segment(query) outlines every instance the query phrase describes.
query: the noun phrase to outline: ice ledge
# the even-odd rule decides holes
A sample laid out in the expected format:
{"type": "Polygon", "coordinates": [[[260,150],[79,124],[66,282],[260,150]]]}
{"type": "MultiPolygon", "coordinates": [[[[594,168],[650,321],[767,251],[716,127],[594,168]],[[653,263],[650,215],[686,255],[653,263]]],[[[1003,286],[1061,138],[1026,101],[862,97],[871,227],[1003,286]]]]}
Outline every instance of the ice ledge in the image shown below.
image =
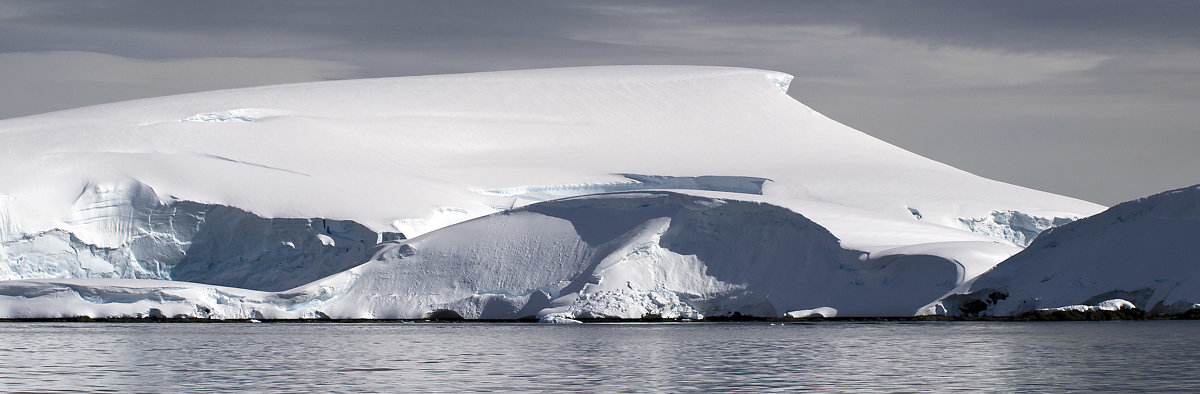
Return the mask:
{"type": "MultiPolygon", "coordinates": [[[[960,222],[967,230],[994,238],[1006,240],[1020,246],[1028,246],[1042,231],[1069,223],[1077,219],[1066,217],[1042,217],[1012,210],[995,210],[988,216],[980,218],[959,218],[960,222]]],[[[913,215],[920,218],[919,213],[909,207],[913,215]]]]}
{"type": "Polygon", "coordinates": [[[763,185],[771,180],[766,178],[743,176],[680,176],[629,174],[613,174],[626,178],[628,182],[578,184],[523,186],[485,190],[472,190],[476,193],[487,196],[502,197],[517,197],[532,201],[538,201],[566,197],[571,197],[595,194],[659,189],[712,191],[744,194],[763,195],[763,185]]]}

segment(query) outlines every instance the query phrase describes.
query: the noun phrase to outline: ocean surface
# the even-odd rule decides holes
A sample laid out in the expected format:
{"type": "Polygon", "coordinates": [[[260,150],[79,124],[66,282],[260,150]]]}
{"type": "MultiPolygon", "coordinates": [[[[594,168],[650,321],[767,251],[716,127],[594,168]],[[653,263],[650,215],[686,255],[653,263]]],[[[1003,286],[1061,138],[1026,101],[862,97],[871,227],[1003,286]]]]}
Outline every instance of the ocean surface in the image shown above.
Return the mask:
{"type": "Polygon", "coordinates": [[[916,322],[779,324],[763,323],[617,324],[558,325],[459,323],[455,324],[245,323],[205,324],[161,323],[0,323],[0,391],[180,392],[245,390],[259,392],[448,392],[500,390],[633,392],[810,390],[859,392],[932,391],[1200,391],[1200,321],[1124,321],[1116,322],[916,322]]]}

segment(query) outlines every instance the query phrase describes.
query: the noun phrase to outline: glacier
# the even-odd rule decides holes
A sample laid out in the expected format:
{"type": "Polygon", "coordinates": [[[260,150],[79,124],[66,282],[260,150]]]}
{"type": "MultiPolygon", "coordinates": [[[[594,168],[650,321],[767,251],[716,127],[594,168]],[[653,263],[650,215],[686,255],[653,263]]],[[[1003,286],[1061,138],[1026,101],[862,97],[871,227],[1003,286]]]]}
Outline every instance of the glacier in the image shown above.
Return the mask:
{"type": "Polygon", "coordinates": [[[512,319],[639,318],[649,315],[667,318],[699,318],[724,315],[781,316],[807,310],[823,315],[878,316],[908,316],[930,300],[956,287],[962,275],[959,263],[934,256],[868,258],[864,252],[845,249],[829,231],[790,210],[762,203],[701,197],[664,191],[590,195],[540,203],[464,222],[412,239],[379,244],[368,262],[295,289],[269,293],[150,281],[146,288],[89,287],[73,281],[27,280],[0,286],[0,304],[24,305],[50,297],[70,300],[64,307],[37,310],[55,316],[96,309],[90,304],[102,304],[110,314],[128,307],[121,317],[150,316],[145,304],[153,304],[159,313],[196,318],[280,318],[419,319],[445,309],[467,319],[512,319]]]}
{"type": "MultiPolygon", "coordinates": [[[[786,95],[791,75],[755,69],[683,66],[606,66],[306,83],[198,93],[114,103],[0,121],[0,155],[7,165],[0,173],[0,280],[11,302],[50,312],[42,296],[96,301],[108,294],[137,294],[181,304],[155,307],[164,316],[195,314],[204,299],[240,306],[216,315],[260,318],[337,316],[358,318],[417,317],[442,309],[475,318],[539,316],[580,317],[699,316],[734,312],[777,316],[803,312],[843,316],[906,315],[1017,253],[1040,231],[1101,211],[1096,204],[985,179],[895,147],[830,119],[786,95]],[[582,205],[558,216],[546,213],[573,204],[612,206],[641,199],[668,199],[677,207],[718,204],[702,211],[749,217],[721,222],[720,238],[680,227],[715,224],[691,217],[628,208],[596,220],[568,219],[594,210],[582,205]],[[758,261],[791,282],[715,275],[744,261],[758,261]],[[476,269],[486,260],[490,267],[532,266],[528,279],[484,279],[476,269]],[[764,227],[757,215],[813,224],[801,235],[782,237],[788,226],[764,227]],[[792,254],[824,253],[821,258],[787,259],[775,255],[788,245],[808,245],[792,254]],[[781,231],[750,239],[727,226],[753,226],[781,231]],[[469,230],[506,221],[515,226],[505,235],[469,230]],[[410,265],[443,262],[420,275],[396,276],[410,265]],[[795,264],[818,273],[827,282],[809,282],[795,264]],[[600,242],[591,235],[619,231],[621,236],[600,242]],[[720,250],[683,241],[705,237],[720,250]],[[591,266],[607,259],[614,269],[597,272],[591,266]]],[[[95,314],[147,315],[149,310],[120,308],[80,309],[95,314]]],[[[36,316],[28,308],[2,316],[36,316]]]]}

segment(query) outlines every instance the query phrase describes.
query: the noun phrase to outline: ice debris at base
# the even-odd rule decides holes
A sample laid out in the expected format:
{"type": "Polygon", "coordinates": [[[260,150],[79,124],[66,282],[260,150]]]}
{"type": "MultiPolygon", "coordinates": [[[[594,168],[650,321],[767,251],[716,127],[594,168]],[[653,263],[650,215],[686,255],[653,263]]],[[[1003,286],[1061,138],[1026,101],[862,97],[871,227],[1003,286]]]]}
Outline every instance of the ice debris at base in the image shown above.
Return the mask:
{"type": "Polygon", "coordinates": [[[1097,306],[1105,300],[1122,299],[1150,314],[1178,314],[1189,310],[1200,298],[1200,208],[1200,185],[1162,193],[1117,205],[1099,214],[1047,230],[1025,249],[935,302],[921,309],[924,314],[1007,316],[1034,310],[1074,305],[1097,306]]]}
{"type": "Polygon", "coordinates": [[[185,318],[208,319],[278,319],[299,318],[316,319],[325,317],[311,310],[296,311],[287,309],[288,303],[264,292],[172,281],[117,279],[48,279],[44,280],[0,281],[0,316],[7,318],[185,318]]]}
{"type": "Polygon", "coordinates": [[[1136,309],[1136,306],[1131,302],[1121,299],[1104,300],[1096,305],[1073,305],[1051,308],[1047,308],[1037,309],[1040,311],[1046,311],[1048,312],[1061,311],[1090,312],[1091,311],[1115,311],[1132,309],[1136,309]]]}
{"type": "Polygon", "coordinates": [[[538,322],[545,324],[580,324],[583,322],[571,318],[559,315],[547,315],[540,318],[538,322]]]}
{"type": "Polygon", "coordinates": [[[824,318],[830,318],[837,317],[838,312],[837,309],[826,307],[821,307],[817,308],[787,312],[784,316],[791,318],[811,318],[815,317],[824,318]]]}

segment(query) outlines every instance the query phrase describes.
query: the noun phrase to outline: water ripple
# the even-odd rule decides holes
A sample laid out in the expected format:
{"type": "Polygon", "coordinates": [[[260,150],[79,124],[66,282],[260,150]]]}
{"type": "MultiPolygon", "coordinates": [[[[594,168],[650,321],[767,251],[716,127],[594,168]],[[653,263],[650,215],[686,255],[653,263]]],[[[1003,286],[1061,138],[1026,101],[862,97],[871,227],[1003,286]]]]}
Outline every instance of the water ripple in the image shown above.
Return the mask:
{"type": "Polygon", "coordinates": [[[262,392],[328,391],[339,392],[388,391],[584,391],[627,392],[724,391],[743,392],[806,391],[879,392],[1012,391],[1200,391],[1200,338],[1194,335],[1200,322],[1155,321],[1147,322],[1035,323],[950,323],[688,324],[619,324],[558,326],[527,324],[125,324],[2,323],[0,327],[0,390],[37,392],[102,391],[135,392],[248,390],[262,392]]]}

